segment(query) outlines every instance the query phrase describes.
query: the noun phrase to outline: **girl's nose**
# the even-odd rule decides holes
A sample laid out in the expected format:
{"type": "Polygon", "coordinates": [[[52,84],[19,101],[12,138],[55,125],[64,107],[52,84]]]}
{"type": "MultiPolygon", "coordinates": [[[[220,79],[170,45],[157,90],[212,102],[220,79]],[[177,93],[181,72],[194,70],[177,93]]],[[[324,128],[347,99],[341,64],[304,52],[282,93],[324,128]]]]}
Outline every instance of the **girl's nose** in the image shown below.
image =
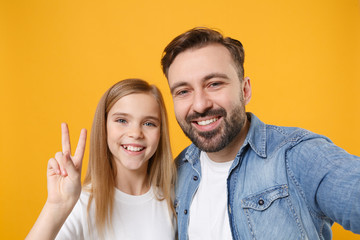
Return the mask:
{"type": "Polygon", "coordinates": [[[128,133],[127,133],[129,137],[136,139],[141,138],[143,137],[143,133],[141,127],[137,126],[133,126],[128,129],[128,133]]]}

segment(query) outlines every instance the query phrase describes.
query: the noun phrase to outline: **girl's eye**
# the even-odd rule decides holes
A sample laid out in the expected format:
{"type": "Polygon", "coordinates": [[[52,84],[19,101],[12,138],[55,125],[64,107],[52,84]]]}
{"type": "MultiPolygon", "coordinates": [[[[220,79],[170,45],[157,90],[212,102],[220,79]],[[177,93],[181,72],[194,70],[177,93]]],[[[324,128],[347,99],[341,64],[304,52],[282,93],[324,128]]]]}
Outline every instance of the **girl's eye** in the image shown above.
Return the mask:
{"type": "Polygon", "coordinates": [[[144,124],[145,126],[156,127],[156,125],[154,123],[150,122],[145,122],[144,124]]]}
{"type": "Polygon", "coordinates": [[[126,120],[124,119],[117,119],[116,122],[122,123],[126,123],[126,120]]]}

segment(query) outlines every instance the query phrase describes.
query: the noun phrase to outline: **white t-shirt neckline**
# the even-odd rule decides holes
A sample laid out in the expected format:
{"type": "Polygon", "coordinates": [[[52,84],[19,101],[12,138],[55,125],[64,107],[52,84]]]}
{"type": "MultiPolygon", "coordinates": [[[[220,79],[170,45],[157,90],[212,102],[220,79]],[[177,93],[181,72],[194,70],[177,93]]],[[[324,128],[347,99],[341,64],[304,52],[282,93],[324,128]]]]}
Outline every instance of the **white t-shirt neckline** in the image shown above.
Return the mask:
{"type": "Polygon", "coordinates": [[[200,156],[201,172],[201,180],[198,188],[193,198],[190,208],[189,231],[189,240],[213,239],[232,240],[231,230],[230,228],[227,205],[227,181],[228,173],[233,162],[234,161],[222,162],[215,162],[211,160],[205,152],[201,152],[200,156]]]}

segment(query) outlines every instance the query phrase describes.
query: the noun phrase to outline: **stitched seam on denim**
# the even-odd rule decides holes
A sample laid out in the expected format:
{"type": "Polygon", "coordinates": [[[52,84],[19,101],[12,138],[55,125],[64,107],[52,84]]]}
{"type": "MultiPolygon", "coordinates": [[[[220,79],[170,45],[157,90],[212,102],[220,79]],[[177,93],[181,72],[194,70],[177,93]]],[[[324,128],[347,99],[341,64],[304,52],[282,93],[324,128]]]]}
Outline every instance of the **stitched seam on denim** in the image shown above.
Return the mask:
{"type": "Polygon", "coordinates": [[[253,150],[256,154],[263,158],[266,157],[266,137],[267,125],[263,123],[260,120],[260,124],[254,128],[251,127],[252,130],[248,132],[248,134],[245,140],[244,144],[249,144],[253,150]],[[255,132],[259,132],[260,134],[261,140],[259,144],[258,145],[256,141],[251,141],[253,140],[253,136],[255,132]],[[260,152],[257,147],[260,145],[260,152]]]}
{"type": "MultiPolygon", "coordinates": [[[[305,194],[302,189],[298,181],[296,180],[295,175],[288,166],[288,162],[287,160],[288,158],[286,157],[286,160],[287,167],[292,174],[294,180],[296,181],[297,185],[301,191],[302,196],[305,201],[307,207],[311,215],[317,218],[321,219],[322,223],[324,223],[324,219],[328,219],[328,217],[321,212],[319,212],[312,208],[310,206],[306,200],[305,194]]],[[[315,161],[319,158],[324,159],[326,159],[327,163],[330,164],[331,164],[331,169],[336,167],[333,162],[329,160],[327,156],[323,154],[322,155],[318,154],[315,159],[312,160],[315,161]]],[[[298,143],[294,144],[288,149],[290,150],[295,146],[303,141],[299,141],[298,143]]],[[[322,138],[319,139],[324,140],[328,142],[330,141],[331,142],[330,140],[322,138]]],[[[310,140],[311,139],[307,139],[304,141],[308,140],[310,140]]],[[[286,155],[287,156],[287,152],[286,151],[286,155]]],[[[318,138],[319,137],[315,138],[318,139],[318,138]]],[[[322,181],[324,178],[321,180],[322,181]]],[[[310,131],[309,133],[311,133],[310,131]]]]}
{"type": "Polygon", "coordinates": [[[242,163],[243,158],[247,151],[248,151],[249,145],[244,145],[246,146],[242,147],[235,157],[234,161],[231,167],[230,167],[228,176],[230,176],[235,169],[239,166],[239,168],[242,163]]]}
{"type": "Polygon", "coordinates": [[[287,188],[285,183],[284,185],[283,185],[278,185],[266,190],[265,192],[260,192],[250,196],[251,197],[246,197],[248,198],[252,198],[257,197],[265,194],[263,193],[267,193],[266,194],[270,192],[272,192],[279,189],[285,189],[287,188]]]}
{"type": "Polygon", "coordinates": [[[292,213],[297,225],[299,230],[300,230],[301,235],[301,239],[305,239],[304,226],[303,228],[302,223],[297,215],[295,210],[291,202],[290,196],[287,198],[286,199],[291,212],[292,213]]]}
{"type": "MultiPolygon", "coordinates": [[[[230,227],[236,234],[236,235],[240,240],[240,235],[236,226],[233,227],[234,223],[234,209],[231,209],[232,212],[231,217],[232,219],[230,227]]],[[[239,174],[232,173],[237,170],[238,172],[240,167],[239,168],[235,167],[234,167],[229,174],[228,178],[231,176],[229,175],[233,175],[233,184],[236,185],[238,178],[238,176],[239,174]]],[[[229,185],[227,187],[227,188],[230,193],[228,197],[230,196],[234,196],[235,188],[231,191],[229,191],[229,185]]],[[[242,158],[240,154],[239,158],[239,162],[237,166],[239,166],[242,162],[242,158]]],[[[228,200],[230,205],[232,206],[235,204],[231,204],[230,200],[231,201],[233,199],[230,199],[228,200]]]]}
{"type": "MultiPolygon", "coordinates": [[[[261,138],[261,142],[259,144],[255,144],[254,142],[249,139],[250,140],[245,141],[243,146],[245,147],[247,144],[250,145],[252,150],[259,156],[263,158],[266,157],[266,141],[267,141],[266,137],[262,137],[264,138],[261,138]],[[258,150],[258,145],[261,145],[262,152],[258,150]]],[[[264,135],[267,133],[262,133],[262,135],[264,135]]]]}
{"type": "Polygon", "coordinates": [[[288,194],[284,195],[283,193],[284,189],[288,189],[287,185],[280,185],[277,187],[275,187],[268,190],[252,196],[248,197],[247,198],[242,200],[242,207],[251,208],[255,209],[256,210],[262,211],[266,209],[271,205],[274,200],[288,196],[288,194]],[[260,196],[265,195],[271,192],[275,192],[273,191],[281,191],[281,193],[278,193],[269,199],[270,203],[266,205],[267,206],[261,209],[256,209],[255,207],[259,205],[250,200],[255,198],[256,199],[260,196]],[[250,203],[246,203],[249,201],[250,201],[250,203]]]}
{"type": "Polygon", "coordinates": [[[299,129],[292,133],[291,135],[295,134],[296,135],[290,138],[286,138],[283,142],[281,142],[278,146],[273,152],[274,153],[276,152],[285,145],[290,143],[290,145],[291,147],[295,145],[300,142],[301,139],[310,134],[311,134],[310,132],[303,129],[299,129]],[[299,131],[300,133],[300,134],[298,133],[299,131]]]}
{"type": "Polygon", "coordinates": [[[247,221],[250,232],[253,240],[256,240],[254,231],[251,223],[249,211],[248,209],[244,209],[246,217],[247,217],[247,221]]]}
{"type": "Polygon", "coordinates": [[[296,187],[297,191],[299,192],[305,203],[310,214],[315,217],[318,218],[322,219],[323,217],[324,216],[318,213],[310,207],[307,200],[306,199],[305,194],[296,178],[294,174],[290,168],[287,156],[288,152],[286,150],[285,156],[285,160],[286,168],[288,175],[296,187]]]}
{"type": "MultiPolygon", "coordinates": [[[[290,168],[287,155],[289,153],[286,150],[285,159],[286,166],[290,176],[300,192],[301,195],[304,200],[307,207],[311,215],[317,218],[323,219],[325,216],[322,214],[317,212],[315,209],[311,208],[306,199],[305,194],[302,188],[296,178],[294,173],[293,172],[290,168]]],[[[293,149],[292,148],[301,142],[301,141],[297,142],[294,142],[290,148],[288,149],[289,151],[293,149]]],[[[313,160],[316,161],[317,158],[313,160]]],[[[307,133],[311,133],[309,132],[307,131],[307,133]]],[[[319,157],[318,155],[317,157],[319,157]]]]}
{"type": "MultiPolygon", "coordinates": [[[[198,164],[200,164],[200,170],[201,168],[200,160],[198,159],[197,158],[195,163],[194,161],[194,164],[191,164],[191,166],[192,170],[196,172],[199,176],[199,178],[196,184],[196,186],[191,198],[189,204],[187,208],[188,212],[188,214],[186,214],[186,218],[187,230],[188,232],[189,227],[190,214],[190,210],[191,204],[198,189],[200,184],[201,178],[201,172],[200,174],[196,168],[194,166],[197,161],[198,164]]],[[[192,172],[189,172],[189,178],[192,174],[192,172]]],[[[187,234],[187,239],[189,239],[188,233],[187,234]]]]}
{"type": "MultiPolygon", "coordinates": [[[[264,154],[259,151],[257,149],[254,145],[255,144],[252,144],[249,140],[249,144],[253,150],[256,154],[262,157],[262,154],[264,154]]],[[[267,141],[265,139],[265,141],[260,144],[262,144],[267,141]]]]}
{"type": "MultiPolygon", "coordinates": [[[[184,163],[184,167],[186,167],[185,163],[189,164],[191,166],[186,166],[191,168],[191,171],[188,171],[186,178],[189,178],[192,174],[193,176],[193,171],[194,171],[199,174],[199,180],[197,183],[197,185],[188,205],[189,206],[185,206],[187,201],[183,202],[183,203],[180,207],[180,202],[178,199],[178,204],[179,214],[185,215],[183,214],[183,210],[187,208],[188,209],[188,213],[187,215],[182,217],[183,220],[181,225],[185,224],[187,225],[186,229],[188,230],[189,223],[189,219],[190,213],[189,211],[191,203],[196,192],[199,186],[199,182],[201,181],[201,175],[194,166],[194,165],[187,161],[186,162],[182,162],[184,163]]],[[[187,231],[186,233],[182,233],[186,235],[186,239],[190,239],[189,238],[187,231]]],[[[190,185],[189,181],[188,184],[190,185]]],[[[187,199],[187,198],[188,197],[184,198],[187,199]]],[[[185,197],[180,197],[183,198],[185,197]]],[[[179,217],[178,220],[179,222],[179,217]]],[[[181,230],[180,233],[181,235],[181,230]]]]}
{"type": "Polygon", "coordinates": [[[280,194],[275,194],[277,195],[273,195],[275,196],[269,199],[269,201],[271,203],[266,204],[266,206],[262,207],[258,207],[259,204],[255,203],[252,201],[251,200],[250,204],[244,205],[248,207],[246,208],[251,208],[255,210],[261,211],[265,210],[270,207],[274,200],[286,197],[287,196],[284,196],[280,194]]]}
{"type": "Polygon", "coordinates": [[[325,239],[321,236],[323,236],[323,231],[325,223],[326,222],[322,219],[321,218],[321,223],[319,231],[320,236],[318,237],[322,237],[320,238],[325,239]]]}
{"type": "Polygon", "coordinates": [[[276,131],[283,135],[288,136],[284,130],[283,132],[283,127],[281,127],[273,125],[267,125],[266,124],[267,128],[271,128],[271,129],[276,131]]]}

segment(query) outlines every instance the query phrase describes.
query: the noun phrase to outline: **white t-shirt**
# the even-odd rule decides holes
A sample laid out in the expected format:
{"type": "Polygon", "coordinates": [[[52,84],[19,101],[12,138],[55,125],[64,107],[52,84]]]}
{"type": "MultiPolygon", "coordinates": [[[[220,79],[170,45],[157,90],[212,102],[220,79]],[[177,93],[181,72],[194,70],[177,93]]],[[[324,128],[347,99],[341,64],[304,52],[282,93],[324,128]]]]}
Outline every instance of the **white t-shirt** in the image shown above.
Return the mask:
{"type": "Polygon", "coordinates": [[[219,239],[224,240],[232,240],[231,232],[227,210],[227,179],[228,173],[233,161],[221,163],[214,162],[209,158],[205,152],[201,152],[200,158],[201,168],[201,181],[190,207],[189,232],[189,240],[204,240],[202,239],[210,240],[212,239],[217,240],[219,239]]]}
{"type": "MultiPolygon", "coordinates": [[[[135,196],[124,193],[117,189],[115,189],[114,209],[111,227],[105,229],[104,239],[144,240],[142,239],[167,240],[175,239],[175,233],[169,213],[166,201],[158,201],[155,196],[152,187],[145,195],[135,196]]],[[[91,205],[90,220],[89,224],[87,214],[87,207],[89,196],[88,192],[83,191],[78,202],[62,227],[56,238],[57,240],[74,239],[100,239],[95,226],[95,221],[94,200],[91,205]]]]}

